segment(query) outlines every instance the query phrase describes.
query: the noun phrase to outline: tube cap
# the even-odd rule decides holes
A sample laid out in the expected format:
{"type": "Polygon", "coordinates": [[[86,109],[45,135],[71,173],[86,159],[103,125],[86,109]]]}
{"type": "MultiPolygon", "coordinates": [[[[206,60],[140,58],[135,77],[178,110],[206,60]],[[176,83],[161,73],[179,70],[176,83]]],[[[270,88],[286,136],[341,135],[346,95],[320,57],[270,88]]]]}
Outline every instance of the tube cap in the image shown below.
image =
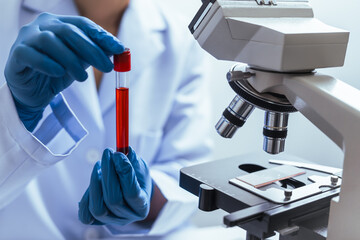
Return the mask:
{"type": "Polygon", "coordinates": [[[118,72],[127,72],[131,70],[131,55],[130,50],[129,48],[125,48],[124,52],[120,54],[114,55],[114,70],[118,72]]]}

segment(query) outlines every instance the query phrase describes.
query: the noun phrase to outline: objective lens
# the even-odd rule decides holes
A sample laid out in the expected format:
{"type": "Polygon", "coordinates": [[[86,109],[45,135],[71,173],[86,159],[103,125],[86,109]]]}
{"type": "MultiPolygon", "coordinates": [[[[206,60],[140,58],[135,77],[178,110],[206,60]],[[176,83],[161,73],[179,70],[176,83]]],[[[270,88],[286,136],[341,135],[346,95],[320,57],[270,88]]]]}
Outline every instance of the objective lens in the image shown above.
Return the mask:
{"type": "Polygon", "coordinates": [[[254,106],[250,104],[243,100],[240,96],[236,95],[232,101],[226,109],[224,110],[223,115],[218,122],[215,127],[219,135],[220,135],[225,138],[232,138],[238,128],[242,127],[246,121],[249,115],[253,112],[254,108],[254,106]]]}
{"type": "Polygon", "coordinates": [[[284,151],[285,141],[287,134],[288,119],[289,115],[288,113],[269,112],[265,112],[265,116],[263,132],[264,138],[263,150],[268,153],[273,154],[277,154],[284,151]]]}

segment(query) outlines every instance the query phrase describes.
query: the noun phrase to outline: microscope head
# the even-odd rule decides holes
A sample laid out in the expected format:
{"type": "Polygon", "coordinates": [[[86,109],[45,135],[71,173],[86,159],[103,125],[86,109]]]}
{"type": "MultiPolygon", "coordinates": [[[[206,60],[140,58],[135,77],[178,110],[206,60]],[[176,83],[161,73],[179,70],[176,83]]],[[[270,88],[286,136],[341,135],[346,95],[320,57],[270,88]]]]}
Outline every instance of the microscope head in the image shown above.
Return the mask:
{"type": "Polygon", "coordinates": [[[234,134],[245,122],[256,106],[265,111],[265,116],[263,132],[264,138],[263,150],[271,154],[276,154],[284,151],[289,113],[297,111],[283,95],[272,92],[258,92],[247,79],[258,78],[254,72],[263,71],[269,75],[279,73],[309,73],[318,68],[343,66],[349,37],[349,32],[329,26],[314,18],[313,10],[306,0],[202,0],[203,4],[189,26],[191,32],[202,48],[219,60],[227,60],[246,63],[248,66],[235,65],[226,76],[231,87],[237,94],[225,111],[216,126],[217,133],[226,138],[231,138],[234,134]]]}
{"type": "Polygon", "coordinates": [[[202,6],[189,26],[191,32],[202,48],[219,60],[227,60],[245,63],[252,67],[280,72],[301,71],[319,68],[343,66],[349,34],[349,32],[329,26],[314,18],[312,9],[306,0],[255,0],[203,0],[202,6]]]}

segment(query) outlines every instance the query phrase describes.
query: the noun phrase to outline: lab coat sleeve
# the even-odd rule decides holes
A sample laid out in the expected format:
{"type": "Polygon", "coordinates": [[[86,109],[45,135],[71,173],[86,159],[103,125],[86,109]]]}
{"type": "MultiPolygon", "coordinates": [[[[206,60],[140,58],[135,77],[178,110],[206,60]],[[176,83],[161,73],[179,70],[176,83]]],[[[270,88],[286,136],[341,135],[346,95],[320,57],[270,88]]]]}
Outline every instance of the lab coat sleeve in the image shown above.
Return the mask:
{"type": "Polygon", "coordinates": [[[149,234],[163,234],[177,228],[187,221],[197,208],[197,198],[179,187],[179,180],[180,168],[210,159],[212,146],[210,135],[212,129],[211,120],[210,94],[209,87],[205,73],[207,68],[203,53],[199,49],[195,41],[187,51],[191,56],[187,57],[182,71],[186,74],[182,78],[175,95],[171,112],[164,128],[164,134],[162,139],[162,143],[154,162],[150,165],[152,177],[167,201],[152,228],[149,234]]]}
{"type": "Polygon", "coordinates": [[[24,126],[18,116],[16,108],[14,104],[12,96],[7,84],[0,86],[0,101],[1,105],[0,112],[0,209],[4,207],[16,198],[22,192],[25,187],[38,173],[69,155],[87,134],[87,132],[69,108],[62,94],[58,94],[44,111],[43,117],[33,132],[29,132],[24,126]]]}

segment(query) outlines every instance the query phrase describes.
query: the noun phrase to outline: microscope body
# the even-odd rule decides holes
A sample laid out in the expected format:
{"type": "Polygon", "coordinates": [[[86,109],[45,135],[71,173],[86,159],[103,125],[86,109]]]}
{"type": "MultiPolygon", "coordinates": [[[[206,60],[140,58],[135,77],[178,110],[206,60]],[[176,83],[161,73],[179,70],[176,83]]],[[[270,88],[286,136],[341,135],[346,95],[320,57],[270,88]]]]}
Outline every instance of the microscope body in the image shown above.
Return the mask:
{"type": "Polygon", "coordinates": [[[335,78],[317,73],[314,69],[329,67],[338,67],[343,65],[349,36],[348,32],[325,24],[314,18],[313,11],[307,1],[231,0],[204,0],[201,8],[189,27],[195,38],[204,49],[216,58],[222,60],[230,60],[247,64],[234,66],[228,74],[228,82],[237,94],[216,126],[221,136],[230,138],[238,128],[244,124],[254,107],[258,107],[266,111],[264,129],[264,151],[274,154],[284,151],[284,142],[286,137],[288,114],[295,111],[299,111],[342,149],[344,153],[344,162],[340,195],[332,199],[331,204],[327,239],[354,239],[360,237],[360,203],[360,175],[360,149],[358,145],[360,141],[360,129],[357,125],[360,121],[360,91],[335,78]]]}
{"type": "MultiPolygon", "coordinates": [[[[360,151],[358,144],[360,140],[360,129],[357,125],[360,121],[360,91],[341,81],[329,76],[316,73],[292,74],[265,73],[256,71],[256,76],[249,80],[256,91],[263,92],[271,92],[285,95],[291,104],[341,148],[344,153],[344,161],[340,196],[333,199],[331,203],[328,230],[328,239],[356,239],[360,234],[360,221],[359,217],[360,211],[360,206],[359,202],[360,196],[360,179],[359,175],[360,163],[359,159],[360,151]]],[[[308,137],[311,138],[311,132],[308,137]]]]}

